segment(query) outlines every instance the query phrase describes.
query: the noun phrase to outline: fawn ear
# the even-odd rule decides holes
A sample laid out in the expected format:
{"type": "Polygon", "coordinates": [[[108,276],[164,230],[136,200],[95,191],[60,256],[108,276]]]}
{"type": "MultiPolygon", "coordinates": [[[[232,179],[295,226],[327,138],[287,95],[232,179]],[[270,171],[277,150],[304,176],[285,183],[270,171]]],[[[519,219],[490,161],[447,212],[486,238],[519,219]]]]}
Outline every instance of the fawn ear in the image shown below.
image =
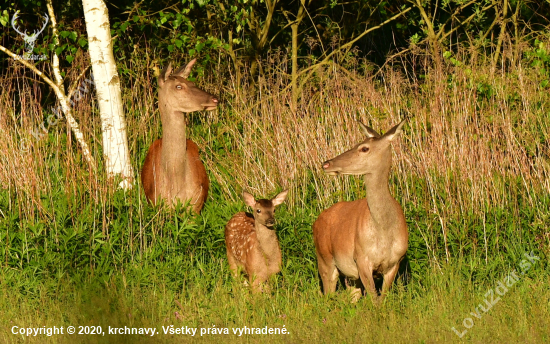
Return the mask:
{"type": "Polygon", "coordinates": [[[362,131],[368,139],[369,138],[377,138],[381,136],[373,129],[363,124],[362,122],[358,121],[357,121],[362,131]]]}
{"type": "Polygon", "coordinates": [[[405,122],[405,119],[398,124],[392,128],[386,133],[385,133],[383,137],[388,140],[391,141],[396,137],[402,132],[402,128],[405,122]]]}
{"type": "Polygon", "coordinates": [[[193,67],[197,60],[196,59],[192,59],[185,67],[183,67],[176,72],[175,74],[184,78],[185,79],[187,79],[189,76],[191,72],[193,67]]]}
{"type": "Polygon", "coordinates": [[[159,76],[159,85],[162,86],[168,79],[172,71],[172,66],[170,62],[162,71],[159,76]]]}
{"type": "Polygon", "coordinates": [[[245,202],[248,206],[253,207],[255,206],[256,202],[253,196],[249,193],[245,191],[243,191],[243,198],[245,202]]]}
{"type": "Polygon", "coordinates": [[[284,202],[288,193],[288,190],[284,190],[276,196],[271,200],[273,205],[273,206],[277,206],[284,202]]]}

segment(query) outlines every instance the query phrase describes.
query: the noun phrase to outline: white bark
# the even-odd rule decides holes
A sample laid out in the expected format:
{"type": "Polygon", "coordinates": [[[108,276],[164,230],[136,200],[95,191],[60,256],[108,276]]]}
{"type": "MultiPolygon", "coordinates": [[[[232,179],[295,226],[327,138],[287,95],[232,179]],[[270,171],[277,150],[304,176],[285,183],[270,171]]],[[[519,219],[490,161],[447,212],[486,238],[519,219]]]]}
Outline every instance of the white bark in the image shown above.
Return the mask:
{"type": "Polygon", "coordinates": [[[127,141],[126,128],[120,86],[120,81],[113,53],[108,13],[107,8],[103,0],[82,0],[88,36],[89,51],[102,124],[103,142],[106,170],[108,177],[121,176],[123,180],[119,187],[127,189],[132,187],[133,179],[133,170],[131,165],[127,141]]]}
{"type": "MultiPolygon", "coordinates": [[[[74,134],[76,139],[80,144],[83,150],[83,154],[94,171],[96,170],[96,163],[91,153],[77,122],[73,116],[71,108],[69,105],[71,95],[66,95],[59,66],[59,59],[54,50],[52,60],[52,68],[57,88],[54,87],[55,93],[60,103],[62,111],[67,119],[67,122],[74,134]]],[[[56,45],[58,45],[58,38],[56,18],[53,9],[52,0],[47,0],[47,6],[50,17],[53,35],[55,38],[56,45]]]]}
{"type": "MultiPolygon", "coordinates": [[[[8,49],[0,45],[0,51],[2,51],[21,63],[38,75],[43,80],[52,87],[60,103],[62,111],[66,118],[69,126],[73,133],[77,141],[81,146],[83,154],[92,170],[96,171],[96,164],[77,122],[72,115],[71,109],[69,105],[70,97],[65,94],[62,77],[59,68],[59,61],[58,56],[54,53],[53,57],[52,68],[57,82],[52,81],[49,77],[39,70],[37,69],[35,65],[25,60],[20,58],[8,49]]],[[[57,44],[57,34],[56,21],[51,0],[47,0],[47,5],[50,16],[53,34],[57,44]]],[[[54,125],[59,120],[50,115],[47,119],[47,125],[54,125]]],[[[38,128],[32,132],[36,139],[38,139],[46,133],[40,133],[38,128]]],[[[56,111],[56,116],[60,116],[56,111]]]]}

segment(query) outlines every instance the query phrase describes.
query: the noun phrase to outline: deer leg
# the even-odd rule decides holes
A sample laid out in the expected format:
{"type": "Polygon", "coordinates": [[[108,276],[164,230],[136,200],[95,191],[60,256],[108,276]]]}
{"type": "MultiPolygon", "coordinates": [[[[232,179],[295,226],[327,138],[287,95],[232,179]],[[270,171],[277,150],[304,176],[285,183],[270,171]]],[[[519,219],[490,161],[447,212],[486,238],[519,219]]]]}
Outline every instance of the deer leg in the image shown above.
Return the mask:
{"type": "Polygon", "coordinates": [[[352,280],[346,277],[345,282],[346,286],[352,298],[352,303],[356,303],[358,301],[362,294],[361,293],[361,288],[356,284],[358,284],[358,280],[352,280]]]}
{"type": "Polygon", "coordinates": [[[339,273],[333,260],[331,258],[329,263],[326,263],[322,257],[318,256],[318,267],[319,273],[321,277],[323,287],[323,291],[325,295],[332,292],[335,292],[338,279],[339,273]]]}
{"type": "Polygon", "coordinates": [[[235,259],[232,253],[227,248],[227,255],[229,266],[230,269],[235,279],[239,278],[238,277],[238,267],[235,259]]]}
{"type": "Polygon", "coordinates": [[[268,279],[264,277],[266,276],[259,275],[253,274],[255,275],[251,275],[250,280],[250,284],[252,287],[252,292],[255,293],[263,292],[263,283],[268,279]]]}
{"type": "Polygon", "coordinates": [[[383,283],[381,292],[380,301],[382,301],[391,287],[398,271],[399,267],[399,263],[393,266],[383,277],[383,283]]]}
{"type": "Polygon", "coordinates": [[[267,280],[267,266],[265,265],[265,261],[261,253],[257,247],[246,257],[245,267],[249,280],[249,284],[251,287],[253,293],[257,293],[262,291],[261,284],[267,280]]]}
{"type": "Polygon", "coordinates": [[[365,259],[358,260],[357,263],[358,270],[361,281],[364,286],[366,291],[371,297],[371,298],[375,304],[378,303],[378,295],[375,284],[373,276],[373,270],[370,263],[367,258],[363,258],[365,259]]]}

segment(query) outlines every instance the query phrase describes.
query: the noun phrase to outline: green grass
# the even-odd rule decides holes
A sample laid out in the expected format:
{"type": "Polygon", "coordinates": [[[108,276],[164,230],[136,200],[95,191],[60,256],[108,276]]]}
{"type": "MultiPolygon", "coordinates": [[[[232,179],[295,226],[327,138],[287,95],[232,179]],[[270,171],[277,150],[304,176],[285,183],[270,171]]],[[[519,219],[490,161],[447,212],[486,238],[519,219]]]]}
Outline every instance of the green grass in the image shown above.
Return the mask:
{"type": "MultiPolygon", "coordinates": [[[[548,284],[548,265],[537,237],[546,224],[541,222],[537,214],[550,211],[548,195],[540,195],[537,208],[530,208],[521,196],[517,200],[518,208],[486,209],[484,221],[472,212],[447,219],[449,261],[447,260],[437,217],[411,204],[404,204],[410,233],[409,256],[412,275],[408,283],[398,282],[381,308],[375,308],[367,296],[355,304],[350,303],[350,295],[342,288],[330,297],[320,296],[311,226],[319,212],[314,208],[290,208],[283,205],[277,215],[277,227],[283,253],[283,272],[270,281],[272,294],[253,295],[230,275],[226,261],[223,234],[224,225],[233,213],[244,208],[243,202],[227,203],[216,192],[212,193],[201,216],[191,216],[181,208],[174,211],[146,206],[137,189],[128,193],[118,191],[103,205],[76,201],[59,190],[56,197],[45,197],[43,207],[53,214],[51,218],[21,219],[13,210],[0,224],[0,251],[2,263],[0,274],[0,341],[7,343],[23,342],[23,336],[11,334],[11,326],[30,327],[72,326],[131,327],[153,327],[162,333],[162,326],[205,328],[227,328],[230,334],[201,336],[203,341],[342,342],[457,342],[461,340],[450,328],[464,331],[463,319],[471,317],[474,323],[462,339],[475,342],[542,342],[550,338],[546,323],[550,310],[550,288],[548,284]],[[533,251],[542,258],[479,320],[470,314],[485,298],[485,294],[514,269],[518,270],[524,253],[533,251]],[[291,333],[286,335],[233,335],[231,329],[245,327],[283,327],[291,333]]],[[[129,343],[186,342],[196,339],[180,335],[107,335],[103,336],[91,335],[69,335],[29,337],[24,341],[34,343],[82,342],[129,343]]],[[[6,190],[1,195],[2,209],[13,208],[17,201],[6,190]]],[[[411,178],[408,182],[420,191],[422,181],[411,178]]]]}
{"type": "MultiPolygon", "coordinates": [[[[231,333],[233,328],[252,327],[285,327],[291,333],[287,335],[245,335],[245,341],[302,342],[306,341],[351,343],[356,342],[458,342],[459,338],[450,328],[455,327],[461,332],[465,329],[462,323],[465,318],[473,318],[474,325],[463,338],[475,342],[546,342],[550,334],[547,328],[550,294],[545,271],[537,267],[513,286],[491,310],[478,319],[469,314],[483,301],[486,291],[496,285],[484,285],[476,287],[449,269],[425,271],[424,279],[413,281],[405,287],[398,284],[383,306],[376,309],[366,297],[351,305],[349,295],[342,291],[328,298],[319,296],[316,278],[295,284],[286,279],[288,268],[282,273],[270,295],[252,295],[243,287],[228,280],[228,273],[223,263],[213,261],[203,265],[209,271],[208,278],[201,276],[199,267],[180,278],[186,282],[178,288],[172,288],[154,273],[149,276],[153,285],[145,286],[131,283],[129,277],[117,276],[107,283],[84,287],[78,283],[62,283],[58,289],[49,292],[40,287],[35,296],[16,293],[9,297],[10,287],[2,286],[2,342],[18,342],[22,339],[7,332],[11,326],[101,326],[105,332],[108,327],[153,327],[162,332],[162,326],[185,326],[197,328],[227,328],[231,333]],[[216,280],[212,283],[207,282],[212,278],[216,280]],[[175,316],[177,311],[181,318],[175,316]]],[[[158,334],[153,338],[138,335],[68,336],[28,338],[28,342],[76,342],[119,342],[123,343],[144,342],[188,342],[191,338],[175,335],[158,334]]],[[[204,335],[202,341],[238,341],[237,335],[204,335]]],[[[500,279],[509,271],[504,269],[500,279]]]]}
{"type": "MultiPolygon", "coordinates": [[[[155,327],[160,333],[166,325],[206,328],[283,327],[291,333],[287,335],[212,335],[200,337],[205,342],[315,342],[328,343],[543,342],[548,341],[549,285],[550,202],[549,185],[550,92],[542,83],[548,76],[529,66],[529,59],[509,61],[505,70],[495,71],[483,60],[465,68],[442,62],[441,71],[428,63],[419,78],[405,75],[401,67],[387,68],[376,78],[352,70],[349,75],[332,68],[324,69],[306,86],[296,112],[289,110],[283,60],[264,66],[264,75],[274,83],[258,83],[254,89],[232,83],[221,75],[208,75],[206,89],[222,97],[219,111],[188,116],[188,134],[198,145],[212,184],[203,213],[194,217],[179,206],[175,211],[146,204],[139,182],[131,192],[113,191],[102,170],[101,125],[91,92],[75,105],[74,114],[100,166],[96,174],[89,170],[64,122],[48,129],[48,135],[24,152],[14,149],[50,112],[39,100],[30,102],[22,94],[35,94],[21,68],[0,80],[3,89],[0,108],[11,110],[12,99],[22,99],[9,116],[0,116],[0,336],[0,343],[93,343],[186,342],[197,338],[161,334],[154,337],[135,335],[24,337],[10,333],[12,327],[103,326],[155,327]],[[379,309],[366,296],[354,305],[340,284],[336,295],[321,296],[311,226],[321,211],[335,202],[366,197],[361,178],[328,176],[321,171],[320,162],[343,152],[362,139],[355,121],[359,119],[382,133],[408,114],[403,136],[395,144],[390,190],[404,209],[409,231],[410,279],[400,279],[379,309]],[[271,281],[271,294],[253,295],[228,273],[223,234],[227,220],[245,207],[239,196],[243,188],[260,197],[270,197],[283,188],[290,189],[289,198],[277,209],[277,228],[283,254],[283,270],[271,281]],[[542,258],[480,319],[471,314],[512,270],[519,268],[529,251],[542,258]],[[451,328],[461,332],[474,322],[461,339],[451,328]]],[[[156,82],[147,64],[136,63],[124,89],[129,147],[135,172],[140,170],[148,145],[162,133],[156,105],[156,82]]],[[[143,51],[136,50],[135,61],[142,61],[143,51]]]]}

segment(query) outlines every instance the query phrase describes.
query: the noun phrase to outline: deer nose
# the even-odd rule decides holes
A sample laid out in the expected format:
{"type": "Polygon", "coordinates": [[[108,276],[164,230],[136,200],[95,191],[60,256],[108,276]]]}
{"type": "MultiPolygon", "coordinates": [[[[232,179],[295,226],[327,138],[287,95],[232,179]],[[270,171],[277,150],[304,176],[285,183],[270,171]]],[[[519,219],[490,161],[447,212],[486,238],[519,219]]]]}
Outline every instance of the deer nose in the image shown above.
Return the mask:
{"type": "Polygon", "coordinates": [[[218,98],[214,96],[209,96],[208,102],[207,102],[203,104],[204,108],[204,110],[215,110],[219,102],[218,98]]]}
{"type": "Polygon", "coordinates": [[[330,161],[325,161],[322,166],[324,170],[325,169],[326,169],[330,167],[330,161]]]}
{"type": "Polygon", "coordinates": [[[266,221],[266,225],[270,226],[274,225],[275,221],[272,217],[271,219],[267,219],[266,221]]]}

